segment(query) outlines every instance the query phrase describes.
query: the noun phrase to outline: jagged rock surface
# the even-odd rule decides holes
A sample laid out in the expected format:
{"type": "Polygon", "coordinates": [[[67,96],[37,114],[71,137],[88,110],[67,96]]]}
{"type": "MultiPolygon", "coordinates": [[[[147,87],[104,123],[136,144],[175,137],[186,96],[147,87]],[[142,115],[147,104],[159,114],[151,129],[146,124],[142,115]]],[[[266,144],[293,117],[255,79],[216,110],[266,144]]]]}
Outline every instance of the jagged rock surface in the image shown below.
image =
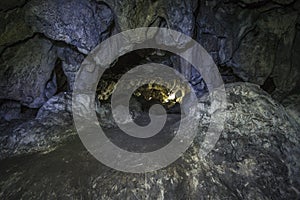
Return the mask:
{"type": "Polygon", "coordinates": [[[76,75],[84,59],[84,55],[83,55],[78,52],[77,52],[70,48],[58,48],[58,55],[62,62],[62,67],[63,71],[66,76],[68,80],[68,89],[71,91],[73,91],[73,86],[75,81],[76,75]]]}
{"type": "MultiPolygon", "coordinates": [[[[291,92],[296,92],[300,85],[299,75],[300,51],[299,17],[300,3],[294,0],[275,0],[271,1],[257,0],[223,1],[177,1],[169,0],[147,1],[137,0],[131,1],[123,0],[105,1],[73,0],[62,1],[14,0],[1,0],[0,5],[0,118],[0,159],[36,152],[43,153],[11,158],[0,162],[0,199],[29,198],[33,199],[50,198],[154,199],[298,199],[300,186],[299,143],[299,96],[284,97],[291,92]],[[116,32],[144,26],[155,26],[171,28],[195,38],[206,48],[220,68],[222,74],[224,70],[232,82],[243,80],[258,84],[271,93],[275,99],[282,100],[286,110],[257,86],[249,84],[235,84],[227,86],[228,98],[228,118],[222,135],[214,150],[204,159],[198,160],[198,145],[203,139],[203,134],[209,123],[209,113],[202,119],[199,134],[194,145],[177,162],[162,170],[144,175],[126,174],[109,169],[93,159],[81,144],[77,136],[68,137],[75,134],[70,114],[70,94],[61,93],[56,96],[59,81],[55,73],[55,66],[59,58],[63,72],[68,80],[68,90],[72,90],[76,73],[85,55],[104,39],[116,32]],[[36,119],[31,119],[36,113],[22,114],[23,107],[40,108],[36,119]],[[60,144],[62,146],[50,153],[54,149],[60,144]]],[[[201,75],[189,69],[181,69],[177,58],[167,58],[173,66],[193,81],[200,92],[206,88],[201,75]]],[[[103,126],[115,127],[111,114],[107,110],[108,105],[98,107],[103,126]]]]}
{"type": "Polygon", "coordinates": [[[13,101],[4,101],[0,102],[0,119],[5,119],[3,120],[10,121],[15,119],[19,119],[21,114],[21,107],[20,103],[13,101]]]}
{"type": "MultiPolygon", "coordinates": [[[[85,54],[92,50],[96,45],[109,36],[120,31],[141,27],[150,26],[169,27],[195,38],[203,45],[212,56],[220,67],[222,73],[225,68],[224,81],[233,82],[240,79],[261,85],[265,85],[269,82],[274,85],[267,91],[273,94],[274,98],[280,100],[291,91],[299,86],[299,64],[300,53],[299,26],[299,20],[298,15],[300,7],[298,1],[274,1],[270,2],[258,1],[242,1],[232,2],[187,0],[189,1],[142,1],[138,0],[132,1],[103,1],[107,4],[98,1],[78,0],[64,1],[20,1],[20,2],[4,0],[1,4],[0,53],[15,46],[25,46],[28,40],[35,34],[41,34],[50,38],[55,45],[62,49],[59,57],[62,61],[64,72],[68,78],[69,89],[72,90],[75,74],[81,63],[85,54]]],[[[203,91],[204,87],[201,75],[189,68],[181,69],[179,60],[171,59],[173,67],[179,70],[194,83],[198,83],[193,87],[203,91]]],[[[28,101],[22,97],[21,101],[28,101]]]]}
{"type": "Polygon", "coordinates": [[[283,106],[285,107],[288,114],[295,119],[298,124],[300,125],[300,96],[299,94],[295,94],[287,97],[282,101],[283,106]]]}
{"type": "Polygon", "coordinates": [[[196,138],[195,142],[183,156],[170,166],[155,172],[144,174],[129,174],[115,171],[101,164],[88,154],[77,138],[71,140],[52,152],[44,154],[38,154],[27,157],[20,168],[12,168],[15,164],[20,162],[19,158],[7,160],[3,168],[11,170],[0,170],[1,197],[44,198],[77,198],[78,197],[104,199],[221,199],[297,199],[297,188],[299,188],[299,151],[298,147],[300,142],[297,136],[299,129],[290,122],[282,106],[275,101],[256,85],[248,84],[232,84],[227,86],[228,100],[228,118],[225,124],[225,128],[214,150],[209,153],[207,157],[200,159],[198,155],[202,139],[209,123],[209,113],[204,111],[205,115],[201,121],[200,131],[196,138]]]}
{"type": "Polygon", "coordinates": [[[7,122],[3,122],[0,127],[1,132],[0,139],[1,146],[0,149],[0,160],[8,157],[40,151],[46,151],[56,147],[63,142],[71,135],[73,135],[76,133],[72,125],[71,108],[71,98],[70,94],[66,93],[62,93],[56,96],[55,96],[48,100],[38,112],[36,119],[27,119],[15,120],[9,123],[7,122]]]}
{"type": "Polygon", "coordinates": [[[275,87],[275,91],[270,91],[276,99],[280,100],[287,94],[295,88],[300,73],[300,69],[298,63],[291,61],[299,58],[299,52],[295,49],[299,49],[300,43],[296,40],[298,32],[295,25],[299,23],[298,18],[298,11],[291,6],[283,6],[270,2],[248,1],[242,1],[246,4],[241,4],[231,1],[227,2],[211,1],[210,2],[200,1],[199,10],[196,22],[198,32],[197,39],[212,56],[217,64],[229,67],[233,69],[235,75],[245,81],[257,84],[262,85],[266,82],[267,78],[271,78],[275,87]]]}
{"type": "Polygon", "coordinates": [[[25,6],[26,12],[26,20],[33,28],[37,32],[43,33],[48,37],[54,40],[63,41],[78,48],[79,51],[86,54],[99,44],[101,41],[110,35],[110,27],[113,22],[113,15],[111,10],[104,4],[97,4],[91,1],[85,0],[59,1],[61,0],[48,1],[46,0],[33,0],[25,6]]]}
{"type": "Polygon", "coordinates": [[[166,27],[176,30],[190,36],[193,36],[195,27],[194,20],[195,22],[193,12],[195,8],[194,1],[190,0],[185,1],[159,0],[154,2],[138,0],[130,1],[125,0],[119,1],[116,0],[112,1],[104,0],[113,9],[115,14],[117,18],[116,22],[119,28],[123,31],[136,28],[143,27],[155,26],[166,27]]]}
{"type": "Polygon", "coordinates": [[[4,53],[0,56],[1,61],[0,68],[0,85],[1,89],[0,94],[0,99],[9,99],[21,102],[22,104],[31,108],[39,108],[50,98],[56,93],[56,85],[52,81],[52,73],[56,60],[56,51],[52,44],[49,40],[41,38],[38,36],[33,37],[35,38],[29,40],[25,43],[6,49],[4,53]]]}
{"type": "MultiPolygon", "coordinates": [[[[23,9],[17,8],[13,11],[7,12],[0,12],[0,48],[2,45],[2,48],[16,43],[24,40],[27,38],[31,37],[34,33],[30,26],[25,22],[25,13],[23,9]]],[[[0,51],[1,53],[1,48],[0,51]]]]}

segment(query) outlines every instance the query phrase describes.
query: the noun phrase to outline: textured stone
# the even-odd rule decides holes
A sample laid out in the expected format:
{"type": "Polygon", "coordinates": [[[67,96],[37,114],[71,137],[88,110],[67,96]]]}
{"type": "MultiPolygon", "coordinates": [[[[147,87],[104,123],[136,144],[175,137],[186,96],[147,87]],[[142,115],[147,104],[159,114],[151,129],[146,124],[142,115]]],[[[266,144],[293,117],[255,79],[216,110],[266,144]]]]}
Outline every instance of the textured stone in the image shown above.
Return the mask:
{"type": "Polygon", "coordinates": [[[5,120],[10,121],[14,119],[19,119],[21,116],[21,107],[20,103],[12,101],[2,101],[4,102],[0,102],[0,118],[3,118],[5,120]]]}
{"type": "Polygon", "coordinates": [[[0,130],[1,130],[0,139],[1,146],[0,149],[0,159],[3,159],[9,157],[41,151],[49,151],[65,141],[65,139],[72,135],[77,134],[73,128],[72,123],[72,119],[70,113],[63,111],[58,112],[56,111],[51,112],[47,111],[47,116],[45,112],[39,114],[39,118],[35,119],[26,119],[14,121],[10,122],[11,123],[5,122],[1,123],[0,130]]]}
{"type": "Polygon", "coordinates": [[[39,119],[47,118],[48,116],[49,115],[53,113],[58,113],[62,111],[69,112],[71,115],[72,109],[72,105],[71,100],[72,102],[71,94],[66,92],[62,92],[64,93],[59,93],[58,95],[54,96],[45,103],[39,110],[37,114],[36,118],[39,119]]]}
{"type": "Polygon", "coordinates": [[[0,11],[6,11],[10,10],[23,6],[26,2],[26,0],[2,0],[0,3],[0,11]]]}
{"type": "Polygon", "coordinates": [[[72,120],[71,115],[66,102],[71,97],[66,94],[61,94],[50,99],[39,111],[36,118],[34,118],[30,110],[24,113],[19,113],[18,120],[13,120],[10,122],[1,122],[0,131],[1,132],[0,137],[1,148],[0,159],[1,159],[26,153],[30,153],[38,151],[46,151],[56,147],[58,145],[71,135],[76,134],[72,127],[72,120]]]}
{"type": "Polygon", "coordinates": [[[76,47],[81,52],[86,54],[89,52],[110,34],[110,27],[113,21],[113,15],[111,10],[104,4],[97,4],[91,1],[85,0],[78,0],[64,1],[56,0],[52,1],[42,0],[32,0],[26,6],[26,20],[33,28],[36,31],[44,34],[48,37],[54,40],[63,41],[76,47]]]}
{"type": "MultiPolygon", "coordinates": [[[[117,127],[117,125],[114,118],[113,117],[111,109],[111,105],[108,103],[101,103],[98,101],[96,101],[96,111],[100,125],[105,128],[113,128],[117,127]]],[[[141,116],[142,112],[142,106],[135,98],[131,98],[130,103],[130,114],[132,119],[136,119],[141,116]]],[[[127,123],[129,119],[122,119],[117,122],[122,123],[124,124],[127,123]]]]}
{"type": "Polygon", "coordinates": [[[300,95],[298,94],[294,94],[296,95],[292,95],[285,98],[284,99],[282,102],[283,106],[285,107],[288,114],[295,119],[298,124],[300,125],[300,95]]]}
{"type": "Polygon", "coordinates": [[[297,199],[297,188],[299,188],[299,138],[297,134],[300,130],[292,124],[284,111],[285,109],[255,84],[230,84],[226,87],[228,95],[228,118],[225,124],[225,128],[214,150],[204,158],[199,158],[198,153],[205,130],[209,124],[209,114],[204,112],[204,116],[201,121],[200,131],[191,147],[176,162],[165,168],[157,171],[145,174],[132,174],[115,171],[103,165],[94,159],[82,145],[78,138],[71,139],[62,146],[50,152],[28,156],[22,162],[22,168],[12,167],[19,164],[22,158],[14,158],[0,162],[3,169],[0,173],[1,198],[13,198],[17,197],[26,198],[51,198],[55,197],[66,198],[77,198],[81,197],[95,199],[221,199],[297,199]]]}
{"type": "MultiPolygon", "coordinates": [[[[300,3],[294,0],[275,0],[271,1],[257,0],[223,1],[178,1],[168,0],[146,1],[111,0],[98,1],[80,0],[28,1],[2,0],[0,4],[0,118],[0,141],[0,159],[9,158],[0,162],[0,199],[55,199],[59,198],[88,199],[299,199],[300,154],[299,147],[299,95],[285,96],[291,92],[296,94],[300,85],[299,74],[300,53],[299,20],[300,3]],[[113,33],[127,29],[154,26],[172,28],[197,39],[211,55],[220,68],[221,73],[266,87],[266,81],[276,89],[272,93],[273,97],[282,101],[284,108],[256,85],[237,83],[226,86],[228,97],[227,118],[224,131],[215,147],[206,158],[199,159],[198,152],[210,119],[209,112],[204,109],[199,132],[194,143],[186,153],[172,165],[156,172],[145,174],[128,174],[112,170],[97,162],[82,145],[78,137],[68,137],[76,133],[72,126],[70,93],[60,93],[56,95],[59,79],[55,71],[57,57],[68,80],[69,90],[73,87],[75,75],[84,57],[91,50],[98,44],[113,33]],[[22,104],[34,108],[40,108],[36,120],[22,116],[22,104]],[[21,157],[8,158],[17,155],[24,155],[21,157]]],[[[165,62],[182,72],[202,96],[206,86],[200,75],[191,68],[182,69],[179,59],[157,51],[161,56],[158,62],[165,62]]],[[[97,104],[96,108],[101,126],[108,128],[116,128],[109,104],[97,104]]],[[[95,81],[91,78],[95,67],[87,67],[85,81],[95,81]]],[[[122,140],[116,136],[124,145],[134,145],[126,140],[122,140]]],[[[82,96],[82,103],[87,104],[92,101],[82,96]]],[[[205,109],[210,105],[201,103],[205,109]]],[[[136,110],[140,110],[140,105],[136,104],[136,110]]],[[[140,54],[144,59],[148,54],[140,54]]],[[[104,56],[109,56],[109,52],[105,52],[104,56]]],[[[97,64],[103,64],[100,58],[97,64]]]]}
{"type": "Polygon", "coordinates": [[[225,66],[233,69],[234,74],[243,80],[257,84],[263,85],[268,78],[272,78],[274,82],[276,89],[273,93],[273,97],[280,100],[290,91],[294,89],[298,80],[299,68],[297,64],[292,64],[292,59],[298,59],[295,53],[299,45],[295,37],[295,27],[298,14],[295,10],[289,7],[282,7],[276,4],[268,4],[258,1],[242,1],[248,5],[241,6],[232,2],[226,3],[214,1],[208,2],[200,2],[199,11],[197,18],[197,39],[211,55],[222,71],[222,67],[225,66]]]}
{"type": "MultiPolygon", "coordinates": [[[[185,34],[189,36],[193,36],[195,24],[194,23],[194,17],[193,13],[195,4],[192,0],[183,1],[163,0],[153,1],[133,0],[135,1],[121,0],[122,1],[116,0],[112,1],[104,0],[113,10],[117,18],[116,22],[121,31],[142,27],[156,26],[163,27],[167,27],[176,30],[185,34]]],[[[176,40],[176,38],[173,39],[176,40]]]]}
{"type": "Polygon", "coordinates": [[[31,26],[27,25],[24,19],[24,10],[19,8],[9,12],[0,12],[0,47],[3,46],[5,47],[26,39],[27,38],[32,37],[33,33],[34,33],[30,27],[31,26]]]}
{"type": "Polygon", "coordinates": [[[56,60],[56,52],[50,41],[37,36],[24,43],[7,49],[1,56],[0,79],[0,85],[1,89],[0,94],[0,99],[9,99],[19,101],[24,105],[33,108],[40,108],[47,100],[50,97],[56,92],[55,85],[51,86],[52,83],[51,76],[56,60]]]}
{"type": "Polygon", "coordinates": [[[63,71],[66,76],[68,80],[68,89],[72,91],[76,76],[76,74],[78,71],[84,59],[84,56],[81,54],[69,48],[59,48],[58,51],[58,55],[62,62],[62,67],[63,71]]]}

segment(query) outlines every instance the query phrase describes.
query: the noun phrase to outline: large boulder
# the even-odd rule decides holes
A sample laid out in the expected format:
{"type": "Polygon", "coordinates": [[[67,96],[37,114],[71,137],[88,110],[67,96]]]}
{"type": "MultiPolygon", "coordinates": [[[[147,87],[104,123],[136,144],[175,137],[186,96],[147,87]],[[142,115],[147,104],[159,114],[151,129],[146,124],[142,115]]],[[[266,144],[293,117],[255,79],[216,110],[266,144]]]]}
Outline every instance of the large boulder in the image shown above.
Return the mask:
{"type": "Polygon", "coordinates": [[[33,0],[28,3],[25,8],[26,10],[26,21],[32,26],[34,31],[45,34],[48,37],[54,40],[61,41],[74,46],[81,52],[87,54],[103,40],[110,35],[110,29],[113,22],[113,14],[109,7],[104,4],[98,4],[92,1],[86,0],[70,0],[66,1],[56,0],[51,1],[45,0],[33,0]]]}
{"type": "Polygon", "coordinates": [[[71,114],[72,110],[72,100],[71,93],[67,92],[63,92],[54,96],[45,103],[39,110],[36,117],[38,119],[42,119],[47,118],[53,113],[66,112],[71,114]]]}
{"type": "Polygon", "coordinates": [[[195,3],[191,0],[184,1],[161,0],[155,1],[150,1],[136,0],[132,1],[124,0],[120,1],[116,0],[111,1],[109,0],[104,0],[113,10],[117,18],[116,22],[120,29],[123,31],[136,28],[153,26],[168,27],[172,29],[176,30],[192,37],[194,33],[195,22],[193,12],[196,7],[195,3]]]}
{"type": "MultiPolygon", "coordinates": [[[[19,8],[9,12],[0,12],[0,48],[8,46],[24,40],[28,38],[33,36],[34,33],[30,26],[26,23],[24,17],[25,17],[25,13],[23,9],[19,8]]],[[[2,2],[1,0],[0,7],[1,9],[1,4],[2,2]]],[[[1,53],[1,48],[0,51],[1,53]]]]}
{"type": "Polygon", "coordinates": [[[227,67],[233,69],[233,73],[244,81],[254,83],[262,86],[269,82],[276,88],[268,89],[275,99],[281,100],[287,94],[295,88],[300,72],[297,62],[299,57],[299,38],[296,34],[296,27],[298,15],[297,11],[291,7],[279,5],[275,3],[266,4],[262,1],[256,0],[252,1],[248,0],[239,2],[225,2],[219,1],[201,2],[200,5],[196,22],[197,26],[197,39],[212,56],[221,69],[227,67]]]}
{"type": "Polygon", "coordinates": [[[47,101],[39,110],[35,118],[32,119],[28,118],[24,118],[20,120],[16,120],[9,122],[1,122],[4,123],[0,127],[0,133],[1,131],[0,140],[1,145],[0,150],[0,159],[1,159],[27,153],[26,154],[35,152],[40,151],[46,151],[57,146],[65,141],[65,139],[72,135],[76,134],[76,133],[72,125],[71,106],[71,93],[60,93],[47,101]]]}
{"type": "Polygon", "coordinates": [[[35,37],[27,41],[23,44],[16,45],[6,49],[0,58],[0,85],[1,89],[0,94],[0,99],[8,99],[18,101],[22,104],[31,108],[39,108],[51,97],[56,93],[56,88],[55,83],[52,78],[52,72],[54,68],[56,60],[56,51],[52,44],[49,40],[36,36],[35,37]]]}

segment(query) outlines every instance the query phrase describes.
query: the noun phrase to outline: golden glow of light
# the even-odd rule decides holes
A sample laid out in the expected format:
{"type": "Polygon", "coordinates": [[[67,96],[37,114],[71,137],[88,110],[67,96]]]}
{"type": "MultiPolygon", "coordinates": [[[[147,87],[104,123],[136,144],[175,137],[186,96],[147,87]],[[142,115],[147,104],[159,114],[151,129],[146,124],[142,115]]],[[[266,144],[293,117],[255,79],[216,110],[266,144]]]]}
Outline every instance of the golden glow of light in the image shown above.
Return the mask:
{"type": "Polygon", "coordinates": [[[169,95],[167,99],[170,100],[175,100],[176,96],[175,93],[171,93],[173,94],[169,95]]]}

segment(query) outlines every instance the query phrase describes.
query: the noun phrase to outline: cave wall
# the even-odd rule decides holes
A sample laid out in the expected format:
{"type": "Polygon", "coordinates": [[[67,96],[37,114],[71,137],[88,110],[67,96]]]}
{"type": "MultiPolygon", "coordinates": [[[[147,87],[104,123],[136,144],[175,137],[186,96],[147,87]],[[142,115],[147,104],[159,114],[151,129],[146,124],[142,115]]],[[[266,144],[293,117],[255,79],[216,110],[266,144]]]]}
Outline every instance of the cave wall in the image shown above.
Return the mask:
{"type": "MultiPolygon", "coordinates": [[[[166,27],[174,29],[190,36],[199,41],[215,60],[224,78],[225,82],[244,81],[258,84],[272,94],[275,99],[281,100],[287,95],[297,92],[300,85],[299,76],[300,43],[299,22],[300,1],[293,0],[282,1],[278,0],[269,1],[263,0],[228,0],[224,1],[214,0],[188,0],[184,1],[162,0],[149,1],[137,0],[105,0],[101,1],[95,0],[33,0],[11,1],[5,0],[0,2],[0,98],[4,102],[11,101],[30,108],[39,108],[50,98],[58,93],[60,78],[65,76],[68,82],[66,90],[71,92],[76,72],[86,55],[103,40],[121,31],[139,27],[152,26],[166,27]],[[56,70],[58,62],[61,70],[56,70]]],[[[172,55],[169,59],[173,67],[178,69],[191,80],[195,82],[193,87],[203,89],[203,82],[201,75],[189,68],[182,69],[180,65],[180,59],[172,55]]]]}

